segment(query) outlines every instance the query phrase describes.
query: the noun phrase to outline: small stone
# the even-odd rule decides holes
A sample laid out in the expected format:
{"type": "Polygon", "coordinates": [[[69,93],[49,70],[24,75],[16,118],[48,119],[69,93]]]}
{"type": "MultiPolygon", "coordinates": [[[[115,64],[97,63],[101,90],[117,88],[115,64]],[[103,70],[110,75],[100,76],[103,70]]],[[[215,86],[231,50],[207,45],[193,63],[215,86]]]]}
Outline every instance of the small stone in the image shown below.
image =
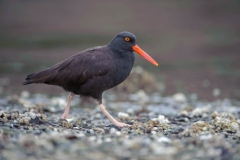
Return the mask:
{"type": "Polygon", "coordinates": [[[114,128],[110,128],[109,132],[111,133],[109,134],[112,134],[116,133],[117,130],[114,128]]]}
{"type": "Polygon", "coordinates": [[[203,131],[207,131],[209,129],[207,127],[203,127],[202,129],[203,131]]]}
{"type": "Polygon", "coordinates": [[[11,116],[11,114],[5,114],[5,117],[10,118],[11,116]]]}
{"type": "Polygon", "coordinates": [[[232,122],[230,125],[231,131],[235,132],[239,131],[239,124],[236,122],[232,122]]]}
{"type": "Polygon", "coordinates": [[[185,103],[187,102],[187,100],[186,96],[182,93],[177,93],[173,95],[173,99],[178,102],[185,103]]]}
{"type": "Polygon", "coordinates": [[[216,89],[213,89],[212,93],[214,97],[218,97],[221,93],[221,90],[218,88],[214,88],[216,89]]]}
{"type": "Polygon", "coordinates": [[[41,115],[43,121],[46,121],[44,122],[48,121],[48,119],[46,115],[44,114],[41,115]]]}
{"type": "Polygon", "coordinates": [[[19,123],[22,125],[29,125],[30,123],[30,119],[32,118],[28,117],[23,117],[23,118],[19,120],[19,123]]]}
{"type": "Polygon", "coordinates": [[[32,107],[30,110],[30,112],[35,113],[35,111],[32,107]]]}
{"type": "Polygon", "coordinates": [[[236,134],[237,137],[240,138],[240,130],[238,130],[236,134]]]}
{"type": "Polygon", "coordinates": [[[37,117],[33,119],[29,119],[31,120],[29,122],[33,124],[41,124],[41,122],[39,118],[37,117]]]}
{"type": "Polygon", "coordinates": [[[159,130],[158,127],[153,127],[153,131],[155,131],[159,130]]]}
{"type": "Polygon", "coordinates": [[[35,119],[36,118],[36,114],[34,112],[30,112],[29,115],[31,119],[35,119]]]}
{"type": "Polygon", "coordinates": [[[100,113],[96,113],[95,116],[96,119],[101,119],[101,114],[100,113]]]}
{"type": "Polygon", "coordinates": [[[164,115],[159,115],[158,117],[158,121],[161,123],[165,124],[169,123],[169,120],[167,118],[166,119],[164,115]]]}
{"type": "Polygon", "coordinates": [[[129,130],[129,129],[124,127],[124,128],[121,129],[121,132],[124,134],[128,134],[129,130]]]}
{"type": "Polygon", "coordinates": [[[39,113],[36,113],[36,116],[40,118],[41,117],[43,116],[39,113]]]}
{"type": "Polygon", "coordinates": [[[24,98],[29,98],[30,94],[28,91],[22,91],[21,93],[21,97],[24,98]]]}
{"type": "Polygon", "coordinates": [[[105,142],[111,142],[113,140],[111,138],[107,137],[105,140],[105,142]]]}
{"type": "Polygon", "coordinates": [[[187,114],[189,113],[185,110],[181,110],[183,111],[180,111],[180,115],[185,116],[189,115],[187,114]]]}
{"type": "Polygon", "coordinates": [[[202,117],[204,113],[208,113],[209,109],[208,107],[209,107],[208,105],[207,107],[197,108],[196,108],[192,111],[191,115],[197,117],[202,117]]]}
{"type": "Polygon", "coordinates": [[[95,142],[97,138],[96,136],[91,136],[87,139],[91,142],[95,142]]]}
{"type": "Polygon", "coordinates": [[[11,114],[11,119],[15,119],[19,117],[19,113],[18,112],[14,112],[12,113],[11,114]]]}
{"type": "Polygon", "coordinates": [[[117,136],[120,136],[122,133],[119,131],[117,131],[115,132],[117,136]]]}
{"type": "Polygon", "coordinates": [[[73,125],[68,122],[68,121],[64,119],[60,119],[59,122],[60,126],[64,127],[69,129],[73,127],[73,125]]]}
{"type": "Polygon", "coordinates": [[[119,112],[118,115],[118,117],[129,117],[129,114],[123,112],[119,112]]]}
{"type": "Polygon", "coordinates": [[[185,122],[188,122],[189,120],[186,116],[184,119],[185,122]]]}
{"type": "Polygon", "coordinates": [[[8,118],[6,117],[2,117],[4,118],[0,118],[0,122],[1,121],[4,123],[8,122],[8,118]]]}
{"type": "Polygon", "coordinates": [[[105,130],[102,128],[98,128],[96,127],[92,129],[96,132],[95,133],[101,134],[105,134],[105,130]]]}
{"type": "Polygon", "coordinates": [[[200,133],[204,131],[210,130],[210,124],[208,122],[202,121],[198,121],[192,124],[192,131],[195,133],[200,133]]]}
{"type": "Polygon", "coordinates": [[[212,134],[209,134],[205,135],[200,135],[200,139],[203,140],[208,140],[212,138],[213,137],[212,134]]]}
{"type": "Polygon", "coordinates": [[[94,134],[94,130],[93,129],[89,129],[85,132],[89,134],[94,134]]]}
{"type": "Polygon", "coordinates": [[[15,128],[19,128],[19,124],[14,123],[11,125],[15,128]]]}
{"type": "Polygon", "coordinates": [[[172,141],[172,140],[164,136],[163,136],[159,138],[158,137],[157,142],[162,143],[171,143],[172,141]]]}

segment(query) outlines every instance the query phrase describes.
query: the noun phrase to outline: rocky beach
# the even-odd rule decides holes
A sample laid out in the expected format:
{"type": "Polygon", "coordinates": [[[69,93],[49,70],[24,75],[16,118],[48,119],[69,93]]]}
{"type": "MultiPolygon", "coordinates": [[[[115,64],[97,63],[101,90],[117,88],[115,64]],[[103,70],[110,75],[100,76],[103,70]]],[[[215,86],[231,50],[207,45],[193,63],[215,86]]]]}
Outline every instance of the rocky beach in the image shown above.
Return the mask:
{"type": "Polygon", "coordinates": [[[92,160],[97,159],[112,160],[129,159],[127,160],[144,159],[171,159],[175,160],[200,159],[234,159],[236,160],[240,158],[240,116],[240,102],[226,99],[209,102],[203,102],[196,100],[194,95],[187,97],[183,93],[178,93],[170,97],[161,97],[160,93],[155,93],[148,95],[142,90],[135,93],[127,95],[125,94],[117,95],[113,92],[108,92],[103,96],[107,102],[107,106],[110,113],[119,120],[132,126],[122,128],[114,127],[109,121],[100,111],[96,105],[90,105],[80,106],[82,100],[75,97],[70,113],[69,119],[65,120],[60,119],[63,110],[66,104],[66,95],[55,97],[39,94],[30,95],[27,91],[23,91],[20,95],[14,95],[0,98],[0,159],[5,160],[20,159],[18,160],[53,159],[83,159],[92,160]]]}

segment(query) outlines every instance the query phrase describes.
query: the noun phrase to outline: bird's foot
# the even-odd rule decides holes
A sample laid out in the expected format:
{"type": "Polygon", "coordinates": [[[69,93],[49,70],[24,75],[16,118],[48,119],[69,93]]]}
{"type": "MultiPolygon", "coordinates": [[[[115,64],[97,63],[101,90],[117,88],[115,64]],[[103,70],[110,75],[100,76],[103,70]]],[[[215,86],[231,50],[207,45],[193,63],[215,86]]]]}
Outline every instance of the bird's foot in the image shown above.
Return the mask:
{"type": "Polygon", "coordinates": [[[113,124],[119,127],[126,127],[124,126],[130,127],[131,125],[120,122],[117,121],[113,124]]]}
{"type": "Polygon", "coordinates": [[[68,114],[63,113],[63,116],[62,114],[61,119],[68,119],[68,114]]]}

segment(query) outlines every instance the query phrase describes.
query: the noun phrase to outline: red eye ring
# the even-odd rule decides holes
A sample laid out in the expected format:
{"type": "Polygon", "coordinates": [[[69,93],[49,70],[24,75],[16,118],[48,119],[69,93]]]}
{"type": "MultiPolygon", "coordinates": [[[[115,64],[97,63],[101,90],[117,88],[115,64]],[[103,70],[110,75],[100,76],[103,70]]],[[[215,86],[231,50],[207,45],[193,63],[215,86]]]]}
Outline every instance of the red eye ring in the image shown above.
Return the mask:
{"type": "Polygon", "coordinates": [[[130,38],[129,37],[125,37],[125,41],[129,42],[130,40],[130,38]]]}

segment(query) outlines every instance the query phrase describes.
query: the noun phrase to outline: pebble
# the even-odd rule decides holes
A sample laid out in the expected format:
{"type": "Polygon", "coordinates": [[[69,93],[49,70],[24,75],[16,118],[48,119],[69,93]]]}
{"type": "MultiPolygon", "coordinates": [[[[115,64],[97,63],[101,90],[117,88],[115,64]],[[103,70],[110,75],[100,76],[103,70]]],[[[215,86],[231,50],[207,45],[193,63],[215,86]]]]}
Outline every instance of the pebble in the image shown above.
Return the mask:
{"type": "Polygon", "coordinates": [[[164,136],[163,136],[159,138],[158,137],[157,142],[162,143],[171,143],[171,139],[168,138],[164,136]]]}
{"type": "Polygon", "coordinates": [[[116,133],[118,131],[114,128],[110,128],[109,133],[112,134],[116,133]]]}
{"type": "Polygon", "coordinates": [[[31,119],[35,119],[36,118],[36,114],[32,112],[30,112],[29,115],[31,119]]]}
{"type": "Polygon", "coordinates": [[[187,100],[186,96],[182,93],[178,93],[174,94],[172,98],[174,98],[172,99],[178,102],[185,103],[187,102],[187,100]]]}
{"type": "Polygon", "coordinates": [[[239,130],[239,123],[235,122],[232,122],[230,125],[230,130],[234,132],[240,131],[239,130]]]}
{"type": "Polygon", "coordinates": [[[169,123],[169,120],[167,118],[166,119],[164,115],[159,115],[158,117],[158,121],[161,123],[165,124],[169,123]]]}
{"type": "Polygon", "coordinates": [[[128,113],[120,112],[118,113],[118,117],[129,117],[129,114],[128,113]]]}

